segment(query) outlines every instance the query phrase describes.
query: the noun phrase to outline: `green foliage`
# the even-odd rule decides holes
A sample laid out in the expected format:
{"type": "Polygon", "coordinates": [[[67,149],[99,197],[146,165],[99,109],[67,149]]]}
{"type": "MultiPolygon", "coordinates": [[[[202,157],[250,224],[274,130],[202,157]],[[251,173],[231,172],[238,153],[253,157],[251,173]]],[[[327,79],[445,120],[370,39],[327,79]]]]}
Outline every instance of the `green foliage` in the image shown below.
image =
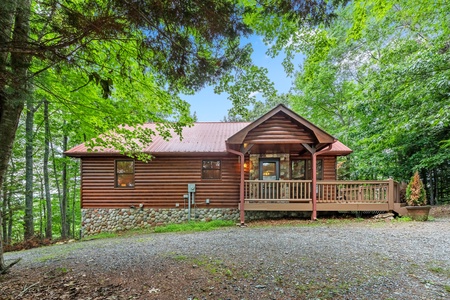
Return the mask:
{"type": "Polygon", "coordinates": [[[354,150],[349,165],[348,177],[355,179],[384,179],[390,177],[400,181],[409,179],[414,170],[419,170],[426,185],[433,193],[430,198],[443,201],[450,191],[447,187],[450,179],[446,174],[449,169],[450,153],[448,149],[450,122],[450,71],[448,64],[450,60],[449,33],[449,2],[439,1],[432,6],[426,1],[399,0],[395,1],[370,0],[353,2],[337,11],[338,16],[330,25],[311,30],[303,35],[309,37],[299,47],[308,56],[296,78],[296,94],[291,97],[292,108],[335,136],[354,150]],[[325,36],[334,42],[323,43],[325,36]]]}
{"type": "Polygon", "coordinates": [[[104,232],[94,235],[92,235],[85,237],[82,238],[82,241],[87,241],[101,239],[114,238],[118,236],[119,234],[115,232],[104,232]]]}
{"type": "Polygon", "coordinates": [[[426,192],[421,179],[417,171],[416,171],[410,180],[406,190],[406,203],[411,206],[423,206],[427,204],[426,192]]]}
{"type": "Polygon", "coordinates": [[[204,231],[214,230],[218,228],[225,227],[235,226],[235,221],[215,220],[208,222],[192,222],[180,224],[171,224],[162,226],[158,226],[154,228],[154,233],[180,232],[204,231]]]}
{"type": "Polygon", "coordinates": [[[285,94],[281,94],[283,95],[278,95],[268,98],[264,101],[255,100],[252,104],[252,108],[247,108],[239,111],[234,108],[230,109],[228,113],[228,116],[224,117],[223,122],[246,122],[253,121],[257,119],[275,107],[280,104],[284,104],[285,106],[289,106],[289,97],[285,94]]]}
{"type": "Polygon", "coordinates": [[[397,222],[411,222],[412,220],[412,218],[408,216],[401,216],[403,217],[396,218],[392,221],[397,222]]]}
{"type": "Polygon", "coordinates": [[[156,233],[183,232],[190,232],[209,231],[224,227],[228,227],[235,226],[235,221],[215,220],[208,222],[196,222],[192,221],[187,223],[177,224],[170,224],[151,228],[130,230],[118,232],[104,232],[94,235],[87,236],[81,239],[85,241],[108,238],[113,238],[121,236],[132,236],[141,234],[156,233]]]}

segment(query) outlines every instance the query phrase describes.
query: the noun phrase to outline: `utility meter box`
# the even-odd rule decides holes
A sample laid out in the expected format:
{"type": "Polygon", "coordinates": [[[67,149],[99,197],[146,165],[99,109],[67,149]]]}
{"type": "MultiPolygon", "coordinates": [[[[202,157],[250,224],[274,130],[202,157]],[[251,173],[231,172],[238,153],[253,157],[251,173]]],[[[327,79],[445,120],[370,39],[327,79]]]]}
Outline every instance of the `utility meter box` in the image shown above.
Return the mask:
{"type": "Polygon", "coordinates": [[[195,192],[196,191],[195,188],[195,184],[191,183],[192,184],[188,184],[188,192],[195,192]]]}

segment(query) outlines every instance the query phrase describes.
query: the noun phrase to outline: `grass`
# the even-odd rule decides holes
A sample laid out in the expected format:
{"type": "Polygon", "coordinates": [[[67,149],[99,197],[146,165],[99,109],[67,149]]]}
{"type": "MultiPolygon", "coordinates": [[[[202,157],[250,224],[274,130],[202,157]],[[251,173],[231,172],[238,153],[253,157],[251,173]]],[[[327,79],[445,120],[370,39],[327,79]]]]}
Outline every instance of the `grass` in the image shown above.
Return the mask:
{"type": "Polygon", "coordinates": [[[395,219],[392,221],[396,222],[400,222],[398,223],[405,222],[410,222],[412,221],[411,217],[406,216],[402,216],[402,217],[393,218],[395,219]]]}
{"type": "Polygon", "coordinates": [[[119,236],[119,233],[117,232],[104,232],[94,235],[87,236],[82,238],[81,240],[83,241],[87,241],[101,239],[114,238],[119,236]]]}
{"type": "Polygon", "coordinates": [[[88,241],[100,239],[104,239],[120,237],[128,237],[138,235],[154,233],[184,232],[188,232],[209,231],[214,230],[218,228],[226,227],[235,226],[235,221],[214,220],[209,222],[194,222],[175,224],[171,224],[149,228],[132,229],[130,230],[115,232],[104,232],[94,235],[87,236],[80,239],[83,241],[88,241]]]}
{"type": "Polygon", "coordinates": [[[439,266],[433,265],[435,266],[428,267],[428,270],[434,273],[443,275],[447,277],[448,278],[450,278],[450,269],[447,269],[439,266]]]}
{"type": "Polygon", "coordinates": [[[163,226],[159,226],[154,228],[154,233],[180,232],[187,232],[206,231],[210,231],[219,228],[226,227],[235,226],[235,221],[215,220],[210,222],[193,222],[177,224],[171,224],[163,226]]]}

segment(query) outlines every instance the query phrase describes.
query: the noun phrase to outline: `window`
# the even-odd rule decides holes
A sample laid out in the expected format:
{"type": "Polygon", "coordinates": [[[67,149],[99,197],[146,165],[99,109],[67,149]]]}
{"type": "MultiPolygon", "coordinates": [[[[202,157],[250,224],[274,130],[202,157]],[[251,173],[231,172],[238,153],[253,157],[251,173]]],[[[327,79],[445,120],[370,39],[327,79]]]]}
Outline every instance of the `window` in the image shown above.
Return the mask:
{"type": "Polygon", "coordinates": [[[116,160],[115,170],[116,176],[116,187],[125,188],[127,188],[134,187],[135,183],[134,182],[135,178],[134,165],[134,161],[132,160],[116,160]]]}
{"type": "Polygon", "coordinates": [[[259,178],[261,180],[279,180],[280,173],[279,160],[278,158],[261,158],[260,160],[259,173],[260,171],[259,178]]]}
{"type": "Polygon", "coordinates": [[[221,161],[219,160],[203,160],[202,165],[202,179],[221,179],[221,161]]]}
{"type": "MultiPolygon", "coordinates": [[[[296,160],[292,161],[291,168],[291,178],[294,180],[311,180],[312,178],[312,172],[311,159],[303,159],[299,160],[296,160]]],[[[316,176],[317,180],[322,180],[323,178],[323,160],[317,160],[316,163],[316,176]]]]}

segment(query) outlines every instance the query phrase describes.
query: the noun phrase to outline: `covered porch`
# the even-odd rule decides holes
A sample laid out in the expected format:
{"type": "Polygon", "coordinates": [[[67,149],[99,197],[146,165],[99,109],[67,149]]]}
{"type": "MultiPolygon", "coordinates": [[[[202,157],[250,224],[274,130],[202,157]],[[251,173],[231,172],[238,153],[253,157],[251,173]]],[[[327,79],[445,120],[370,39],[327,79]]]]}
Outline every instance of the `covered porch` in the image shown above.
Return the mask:
{"type": "Polygon", "coordinates": [[[226,140],[227,151],[239,157],[240,173],[240,201],[241,225],[245,220],[245,211],[310,211],[312,220],[317,219],[317,211],[396,211],[400,213],[401,209],[398,184],[392,180],[378,181],[337,181],[337,157],[349,155],[352,150],[318,127],[300,116],[283,105],[279,105],[226,140]]]}

